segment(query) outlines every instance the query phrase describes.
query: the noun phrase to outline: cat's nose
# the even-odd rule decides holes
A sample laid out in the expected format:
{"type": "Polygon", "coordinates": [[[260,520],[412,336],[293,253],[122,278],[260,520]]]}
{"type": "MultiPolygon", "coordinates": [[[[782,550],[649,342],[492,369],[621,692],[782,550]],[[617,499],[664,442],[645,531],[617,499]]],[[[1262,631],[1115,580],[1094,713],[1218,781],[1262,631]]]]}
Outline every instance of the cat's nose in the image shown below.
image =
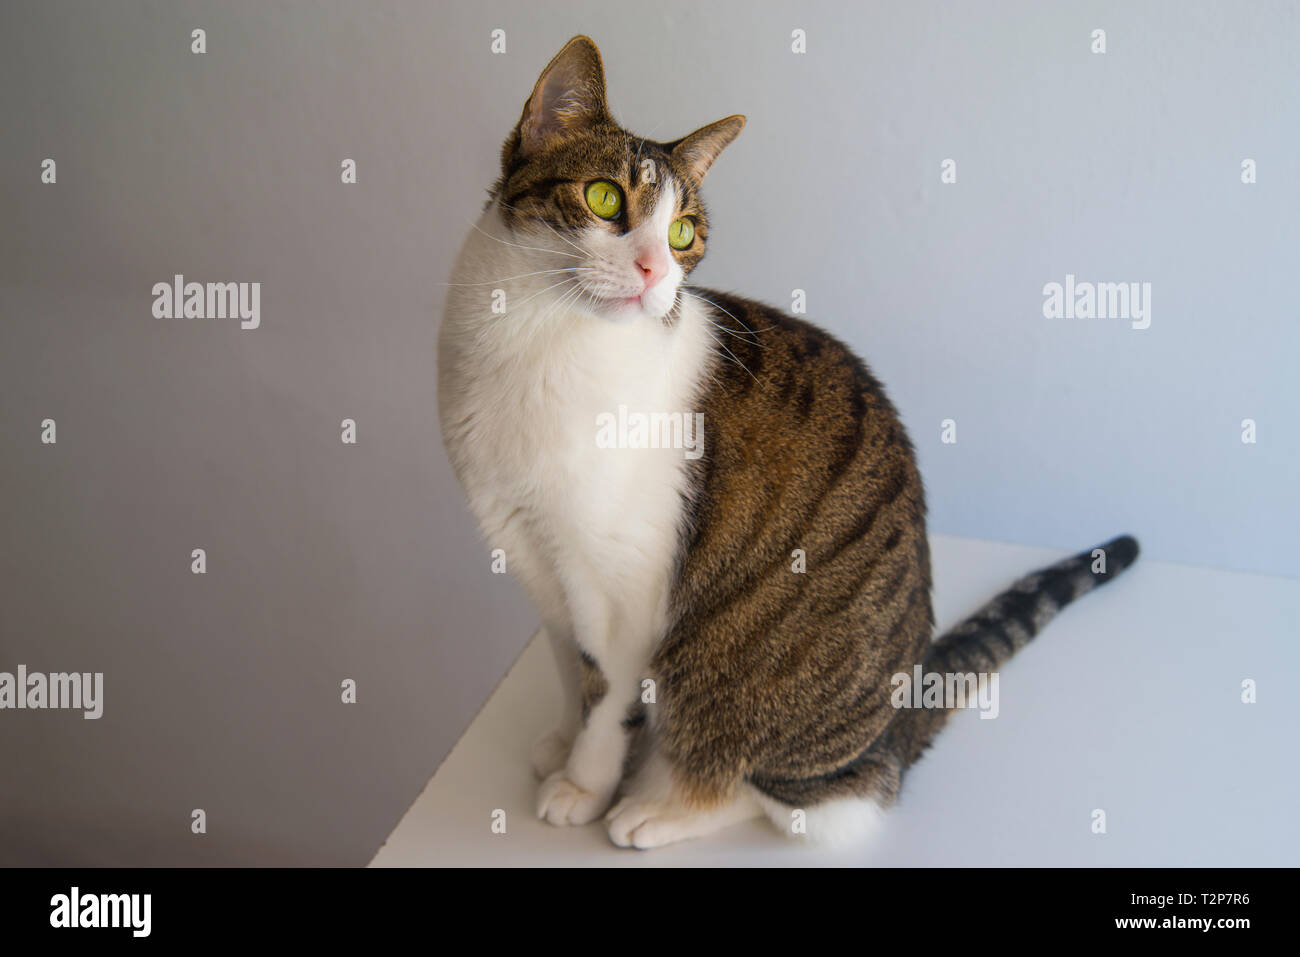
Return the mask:
{"type": "Polygon", "coordinates": [[[644,284],[644,290],[648,290],[661,280],[667,274],[668,266],[666,257],[648,252],[640,255],[636,258],[635,263],[644,284]]]}

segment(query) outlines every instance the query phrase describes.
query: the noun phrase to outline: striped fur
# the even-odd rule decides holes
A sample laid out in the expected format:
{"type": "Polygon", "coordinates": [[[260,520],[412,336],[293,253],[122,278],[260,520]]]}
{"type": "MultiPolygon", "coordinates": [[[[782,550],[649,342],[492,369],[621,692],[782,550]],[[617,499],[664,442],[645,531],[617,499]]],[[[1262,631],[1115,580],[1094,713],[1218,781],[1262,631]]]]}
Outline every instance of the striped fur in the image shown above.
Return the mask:
{"type": "MultiPolygon", "coordinates": [[[[1139,554],[1139,543],[1127,534],[1025,576],[929,646],[922,663],[924,671],[942,673],[994,672],[1029,643],[1058,612],[1096,587],[1105,584],[1131,566],[1139,554]],[[1094,554],[1099,550],[1105,555],[1101,563],[1094,554]]],[[[902,710],[881,740],[877,753],[889,753],[903,767],[911,765],[930,743],[952,713],[951,709],[921,709],[902,710]]]]}
{"type": "Polygon", "coordinates": [[[1105,570],[1094,573],[1092,551],[1027,576],[935,642],[923,485],[908,435],[878,379],[849,348],[819,327],[738,295],[682,285],[708,246],[708,221],[699,193],[704,174],[745,122],[732,116],[668,144],[641,139],[617,126],[607,109],[599,53],[588,38],[571,40],[544,71],[503,149],[501,172],[486,210],[459,257],[439,345],[439,404],[447,450],[487,536],[504,550],[538,608],[563,678],[567,701],[561,726],[534,747],[539,816],[555,824],[585,824],[607,811],[609,836],[619,846],[647,847],[704,834],[763,812],[787,832],[792,816],[806,811],[810,836],[862,833],[896,797],[906,768],[918,758],[951,713],[940,708],[895,709],[891,678],[918,665],[930,673],[992,672],[1001,666],[1066,604],[1129,567],[1138,544],[1126,536],[1104,545],[1105,570]],[[670,450],[603,450],[592,441],[594,416],[622,405],[662,412],[701,410],[707,425],[702,459],[687,461],[670,450]],[[592,277],[604,271],[628,270],[648,249],[671,263],[658,294],[616,306],[592,277]],[[626,201],[622,213],[603,221],[587,208],[583,188],[595,179],[615,184],[626,201]],[[668,248],[667,225],[676,216],[693,217],[696,240],[685,250],[668,248]],[[500,283],[514,304],[500,316],[487,305],[486,289],[500,283]]]}
{"type": "Polygon", "coordinates": [[[701,464],[674,597],[677,615],[653,664],[664,694],[656,728],[686,792],[704,807],[727,799],[742,780],[766,797],[796,808],[856,796],[887,805],[896,797],[902,776],[951,713],[944,709],[894,709],[890,703],[891,677],[921,663],[925,672],[993,672],[1066,604],[1127,568],[1138,552],[1132,537],[1106,544],[1106,572],[1092,574],[1092,550],[1024,578],[934,643],[923,489],[911,444],[879,381],[843,344],[815,326],[741,297],[710,290],[693,290],[708,302],[717,328],[713,378],[701,397],[711,429],[710,451],[701,464]],[[796,548],[806,554],[806,573],[791,572],[796,548]]]}

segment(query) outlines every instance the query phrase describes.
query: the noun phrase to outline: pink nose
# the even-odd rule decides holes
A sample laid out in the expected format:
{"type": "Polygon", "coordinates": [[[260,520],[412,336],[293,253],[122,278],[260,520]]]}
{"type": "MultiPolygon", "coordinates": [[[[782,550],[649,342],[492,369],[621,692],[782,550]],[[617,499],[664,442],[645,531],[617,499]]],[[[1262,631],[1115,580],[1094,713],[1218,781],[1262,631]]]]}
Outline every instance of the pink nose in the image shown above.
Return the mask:
{"type": "Polygon", "coordinates": [[[668,264],[666,258],[650,252],[646,252],[639,255],[634,263],[639,271],[644,284],[644,290],[648,290],[663,278],[668,270],[668,264]]]}

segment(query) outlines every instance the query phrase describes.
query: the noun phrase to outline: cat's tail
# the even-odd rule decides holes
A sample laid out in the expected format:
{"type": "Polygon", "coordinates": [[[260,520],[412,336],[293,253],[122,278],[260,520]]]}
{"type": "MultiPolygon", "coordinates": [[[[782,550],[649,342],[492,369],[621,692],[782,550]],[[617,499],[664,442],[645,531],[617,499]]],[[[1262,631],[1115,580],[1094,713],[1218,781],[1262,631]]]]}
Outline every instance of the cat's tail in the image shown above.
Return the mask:
{"type": "MultiPolygon", "coordinates": [[[[995,671],[1023,647],[1066,605],[1123,572],[1138,557],[1139,545],[1133,537],[1125,535],[1023,577],[984,605],[981,609],[931,644],[922,663],[924,673],[944,675],[987,674],[995,671]]],[[[902,769],[912,764],[930,743],[954,709],[948,701],[944,707],[902,709],[887,731],[890,749],[902,769]]]]}

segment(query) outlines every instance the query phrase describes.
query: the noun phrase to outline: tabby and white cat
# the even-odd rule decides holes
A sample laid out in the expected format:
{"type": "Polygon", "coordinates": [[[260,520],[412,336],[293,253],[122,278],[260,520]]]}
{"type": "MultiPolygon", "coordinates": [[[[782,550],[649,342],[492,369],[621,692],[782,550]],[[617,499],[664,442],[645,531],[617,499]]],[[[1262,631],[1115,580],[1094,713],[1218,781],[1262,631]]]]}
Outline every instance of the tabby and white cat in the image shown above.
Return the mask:
{"type": "Polygon", "coordinates": [[[784,832],[801,819],[810,838],[844,839],[859,834],[895,799],[902,776],[951,712],[891,706],[891,677],[900,672],[991,673],[1064,605],[1126,568],[1138,553],[1127,535],[1070,559],[1022,579],[949,634],[934,641],[922,486],[909,440],[879,382],[846,346],[814,326],[753,301],[684,284],[708,245],[708,220],[699,192],[705,173],[745,124],[734,115],[668,144],[642,139],[616,125],[607,108],[601,58],[591,39],[576,36],[545,68],[503,148],[501,174],[455,265],[439,345],[439,411],[446,449],[491,547],[500,548],[535,604],[562,675],[568,705],[559,727],[534,746],[539,816],[558,826],[604,819],[614,844],[646,848],[701,835],[764,812],[784,832]],[[621,413],[704,413],[703,457],[670,448],[613,448],[597,440],[600,423],[621,413]],[[806,573],[794,572],[796,549],[805,555],[806,573]]]}

